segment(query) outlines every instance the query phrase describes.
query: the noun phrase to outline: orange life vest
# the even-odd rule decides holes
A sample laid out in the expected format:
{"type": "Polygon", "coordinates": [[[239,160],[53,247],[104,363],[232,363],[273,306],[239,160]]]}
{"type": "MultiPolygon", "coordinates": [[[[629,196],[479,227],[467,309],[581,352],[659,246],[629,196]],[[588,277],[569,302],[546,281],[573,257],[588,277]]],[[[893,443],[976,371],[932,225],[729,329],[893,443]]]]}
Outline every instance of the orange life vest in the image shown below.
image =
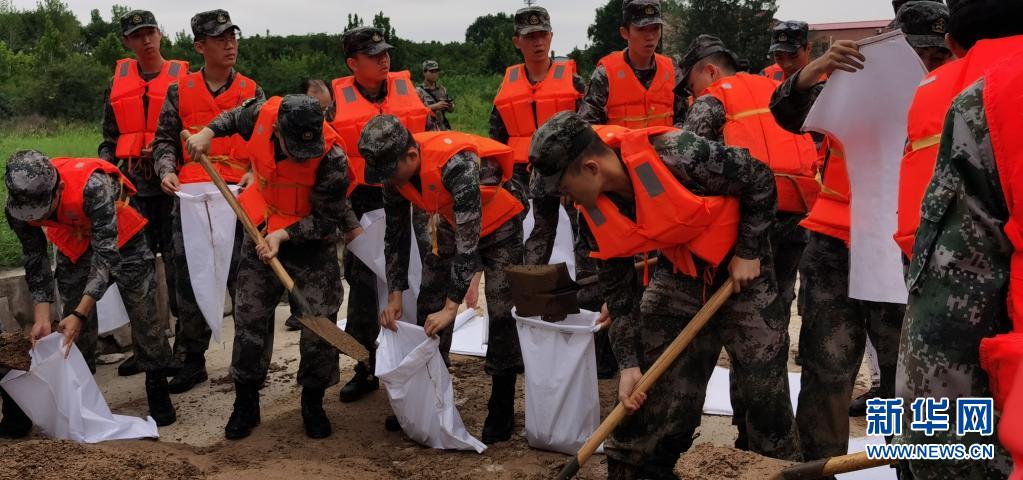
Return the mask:
{"type": "Polygon", "coordinates": [[[147,83],[138,72],[138,62],[133,59],[128,58],[117,61],[114,78],[110,93],[110,101],[119,132],[115,156],[122,159],[137,158],[142,155],[142,149],[148,146],[153,140],[168,87],[181,76],[188,73],[188,62],[170,60],[165,62],[159,74],[147,83]],[[145,107],[144,98],[148,99],[148,112],[145,107]]]}
{"type": "MultiPolygon", "coordinates": [[[[421,183],[421,192],[408,182],[397,190],[417,208],[431,214],[440,214],[454,227],[453,196],[444,186],[442,180],[442,171],[444,166],[455,154],[465,151],[473,152],[481,159],[489,158],[497,161],[501,169],[502,177],[501,184],[510,180],[515,162],[511,148],[493,140],[465,133],[446,131],[442,132],[424,132],[413,135],[420,147],[421,161],[419,172],[421,183]]],[[[480,185],[482,216],[480,238],[489,235],[524,210],[523,204],[501,185],[480,185]]]]}
{"type": "Polygon", "coordinates": [[[820,148],[822,180],[819,194],[806,219],[799,224],[806,229],[842,240],[848,244],[850,240],[850,231],[851,217],[850,204],[851,192],[843,146],[837,139],[829,136],[825,140],[820,148]]]}
{"type": "Polygon", "coordinates": [[[783,82],[786,78],[783,69],[777,64],[773,64],[761,70],[761,75],[770,79],[777,82],[783,82]]]}
{"type": "Polygon", "coordinates": [[[605,68],[609,82],[609,93],[606,106],[608,124],[636,128],[673,125],[674,107],[674,90],[676,82],[675,67],[671,59],[665,55],[655,54],[656,73],[649,88],[645,88],[636,76],[631,67],[626,61],[624,51],[618,51],[603,57],[598,64],[605,68]]]}
{"type": "Polygon", "coordinates": [[[335,102],[335,116],[331,124],[349,148],[346,152],[353,175],[349,192],[359,185],[367,185],[365,178],[365,161],[358,152],[358,140],[365,125],[374,117],[380,114],[394,115],[413,134],[425,131],[430,111],[419,98],[413,85],[408,71],[388,73],[387,81],[387,95],[383,102],[378,104],[367,101],[357,89],[353,75],[333,80],[332,85],[335,102]]]}
{"type": "Polygon", "coordinates": [[[579,208],[594,236],[599,249],[590,256],[600,259],[631,257],[658,249],[672,263],[676,271],[692,276],[698,274],[693,255],[715,266],[719,264],[732,249],[736,240],[739,220],[739,201],[733,197],[699,196],[686,189],[672,174],[651,145],[650,138],[677,130],[669,127],[658,127],[631,131],[618,126],[598,127],[594,129],[609,146],[620,149],[622,160],[633,186],[636,209],[636,222],[622,213],[606,195],[599,196],[594,208],[579,208]]]}
{"type": "MultiPolygon", "coordinates": [[[[236,108],[256,95],[257,83],[237,72],[228,90],[215,97],[209,92],[203,74],[199,71],[183,77],[179,81],[179,114],[183,127],[194,134],[198,132],[223,112],[236,108]]],[[[244,141],[238,134],[229,137],[213,139],[208,156],[221,177],[228,183],[238,183],[249,170],[251,160],[244,141]]],[[[179,174],[180,183],[196,183],[212,181],[200,164],[193,161],[182,143],[182,153],[184,161],[179,174]]]]}
{"type": "Polygon", "coordinates": [[[935,167],[941,135],[946,115],[954,99],[964,89],[980,78],[986,68],[1005,58],[1023,50],[1023,35],[1005,38],[979,41],[963,58],[944,65],[930,73],[920,84],[909,111],[908,122],[908,141],[900,168],[898,222],[898,229],[894,237],[905,255],[911,257],[915,236],[920,220],[921,203],[935,167]]]}
{"type": "Polygon", "coordinates": [[[774,119],[769,107],[772,95],[777,86],[773,80],[745,73],[720,79],[703,92],[717,98],[724,106],[726,113],[726,123],[724,127],[724,143],[729,146],[747,148],[752,157],[770,166],[775,174],[779,212],[806,214],[813,205],[820,191],[820,186],[816,179],[817,150],[809,134],[796,135],[782,129],[774,119]]]}
{"type": "Polygon", "coordinates": [[[239,201],[254,225],[264,225],[267,233],[286,228],[312,213],[310,195],[315,183],[317,170],[323,158],[334,146],[339,144],[340,139],[330,126],[324,122],[323,129],[325,148],[323,155],[298,162],[292,158],[276,161],[273,133],[282,97],[272,97],[261,107],[253,133],[247,144],[248,150],[251,154],[255,181],[239,195],[239,201]]]}
{"type": "Polygon", "coordinates": [[[532,137],[537,128],[558,112],[569,110],[574,111],[581,94],[576,90],[573,80],[577,68],[573,60],[552,62],[550,70],[544,80],[534,85],[529,82],[526,70],[522,63],[507,68],[502,85],[494,100],[494,104],[509,134],[508,144],[513,150],[516,163],[528,163],[528,155],[532,137]]]}
{"type": "Polygon", "coordinates": [[[135,194],[136,189],[115,165],[100,159],[86,158],[55,158],[50,160],[56,169],[63,184],[63,189],[56,212],[56,220],[44,220],[30,223],[36,226],[44,227],[46,236],[58,250],[74,263],[90,248],[91,232],[91,222],[84,211],[84,190],[90,176],[97,170],[105,174],[117,177],[123,189],[124,197],[117,201],[116,209],[118,233],[118,247],[122,247],[145,227],[147,220],[133,208],[128,205],[126,197],[135,194]]]}

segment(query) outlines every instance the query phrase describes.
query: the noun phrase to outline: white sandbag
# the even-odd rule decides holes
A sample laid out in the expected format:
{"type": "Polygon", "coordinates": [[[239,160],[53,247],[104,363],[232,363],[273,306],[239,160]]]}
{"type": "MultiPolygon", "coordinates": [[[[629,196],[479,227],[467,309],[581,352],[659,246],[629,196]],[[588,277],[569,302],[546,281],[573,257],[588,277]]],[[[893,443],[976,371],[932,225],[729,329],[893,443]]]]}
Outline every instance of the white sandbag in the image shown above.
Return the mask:
{"type": "Polygon", "coordinates": [[[116,283],[112,283],[102,298],[96,304],[96,308],[98,323],[98,334],[101,335],[114,330],[123,326],[129,324],[129,318],[122,298],[116,283]]]}
{"type": "Polygon", "coordinates": [[[377,340],[375,375],[384,383],[392,407],[406,435],[418,443],[437,449],[470,450],[482,453],[487,447],[467,432],[455,405],[452,380],[439,351],[439,338],[427,337],[421,327],[398,321],[398,332],[382,328],[377,340]]]}
{"type": "Polygon", "coordinates": [[[29,372],[12,370],[0,381],[0,385],[6,390],[32,421],[48,437],[87,443],[94,443],[103,441],[160,437],[157,426],[151,416],[144,419],[112,414],[90,371],[80,351],[74,345],[67,360],[63,358],[62,335],[55,332],[37,342],[31,352],[32,362],[29,372]]]}
{"type": "MultiPolygon", "coordinates": [[[[347,244],[347,249],[372,270],[377,277],[377,289],[379,308],[381,312],[387,305],[388,287],[386,281],[386,264],[384,248],[386,224],[386,217],[383,209],[379,209],[368,212],[359,220],[364,230],[362,234],[347,244]]],[[[417,312],[416,301],[420,289],[422,268],[418,246],[413,235],[410,242],[410,250],[408,272],[409,289],[403,293],[403,315],[401,320],[416,325],[417,312]]]]}
{"type": "Polygon", "coordinates": [[[486,314],[478,315],[476,309],[467,309],[456,316],[454,326],[451,346],[449,352],[455,354],[480,357],[486,357],[488,334],[489,318],[486,314]]]}
{"type": "MultiPolygon", "coordinates": [[[[181,184],[181,191],[177,193],[180,200],[180,214],[188,272],[197,304],[212,332],[213,340],[222,344],[222,328],[228,277],[233,251],[237,217],[213,182],[181,184]]],[[[231,184],[232,191],[237,195],[238,187],[231,184]]]]}
{"type": "MultiPolygon", "coordinates": [[[[570,220],[567,212],[563,204],[559,209],[559,218],[556,233],[555,243],[552,252],[549,264],[566,263],[569,274],[575,280],[575,267],[574,238],[570,220]]],[[[523,241],[525,242],[529,237],[535,225],[535,209],[530,208],[530,213],[523,219],[523,241]]]]}
{"type": "Polygon", "coordinates": [[[516,322],[525,370],[525,425],[527,441],[531,447],[574,455],[601,423],[594,335],[598,328],[595,324],[600,312],[581,311],[561,322],[549,323],[534,317],[522,318],[513,312],[516,322]]]}

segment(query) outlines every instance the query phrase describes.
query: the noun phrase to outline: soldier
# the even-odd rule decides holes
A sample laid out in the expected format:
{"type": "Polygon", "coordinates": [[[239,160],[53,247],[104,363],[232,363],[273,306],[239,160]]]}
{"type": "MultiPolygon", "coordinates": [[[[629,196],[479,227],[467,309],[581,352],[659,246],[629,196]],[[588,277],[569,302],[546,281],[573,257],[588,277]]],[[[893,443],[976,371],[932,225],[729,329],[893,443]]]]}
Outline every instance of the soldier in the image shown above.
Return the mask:
{"type": "MultiPolygon", "coordinates": [[[[1019,249],[1015,192],[1008,186],[1014,184],[1018,169],[1013,161],[1019,158],[1019,89],[1023,67],[1023,4],[1011,0],[949,1],[948,45],[960,59],[934,71],[918,90],[910,116],[910,139],[917,138],[914,128],[934,128],[936,118],[945,119],[938,144],[904,160],[903,169],[917,165],[916,173],[932,179],[916,204],[919,216],[908,274],[909,297],[899,350],[895,393],[908,405],[923,397],[941,398],[992,397],[992,384],[981,368],[981,339],[1012,330],[1021,317],[1016,268],[1019,249]]],[[[954,478],[1006,478],[1012,470],[1012,461],[1000,445],[992,461],[909,461],[912,477],[919,480],[954,478]]],[[[894,440],[899,444],[993,443],[999,436],[955,435],[957,419],[950,422],[950,430],[929,435],[910,429],[911,415],[903,419],[903,434],[894,440]]]]}
{"type": "MultiPolygon", "coordinates": [[[[208,378],[204,356],[209,345],[211,331],[197,304],[188,272],[180,214],[180,205],[176,195],[182,183],[211,182],[210,178],[198,163],[183,149],[180,134],[184,128],[196,133],[220,113],[237,107],[250,98],[264,99],[263,90],[253,81],[233,69],[237,59],[239,27],[233,24],[227,11],[213,10],[196,14],[191,20],[195,50],[205,58],[203,68],[182,78],[168,88],[154,142],[154,157],[163,192],[174,197],[173,242],[177,276],[178,327],[175,348],[178,353],[184,353],[185,359],[180,371],[170,382],[170,391],[175,394],[187,391],[208,378]]],[[[234,137],[217,141],[211,153],[211,159],[221,176],[229,183],[245,187],[251,179],[249,156],[241,137],[234,137]]],[[[237,264],[237,251],[241,243],[242,231],[237,227],[231,270],[228,280],[228,292],[233,295],[237,264]]]]}
{"type": "Polygon", "coordinates": [[[330,88],[324,80],[320,79],[314,79],[310,78],[302,81],[299,91],[316,99],[325,112],[334,104],[332,93],[330,88]]]}
{"type": "Polygon", "coordinates": [[[585,238],[597,257],[602,259],[601,282],[611,318],[611,338],[621,370],[618,398],[631,413],[606,442],[609,478],[674,478],[673,470],[680,454],[690,447],[699,422],[707,383],[723,345],[728,350],[745,397],[759,399],[750,405],[746,420],[751,449],[765,455],[792,460],[801,459],[786,377],[785,327],[774,279],[772,257],[767,237],[776,209],[775,180],[768,166],[751,158],[745,149],[729,148],[690,133],[664,128],[632,131],[615,127],[598,127],[597,133],[577,114],[562,111],[536,131],[530,153],[536,187],[542,191],[567,193],[579,205],[589,228],[585,238]],[[719,311],[714,321],[701,332],[646,395],[631,398],[635,384],[696,312],[710,291],[732,277],[737,292],[719,311]],[[641,280],[633,267],[633,256],[659,250],[663,259],[654,269],[641,301],[635,293],[641,280]],[[727,269],[715,267],[727,261],[727,269]]]}
{"type": "Polygon", "coordinates": [[[769,48],[769,52],[776,63],[765,68],[760,74],[778,82],[783,81],[804,67],[810,61],[812,48],[808,40],[809,27],[806,22],[798,21],[781,21],[772,28],[772,43],[769,48]]]}
{"type": "MultiPolygon", "coordinates": [[[[343,297],[337,253],[338,229],[351,239],[362,231],[344,196],[348,186],[348,163],[337,136],[324,121],[322,109],[314,98],[304,95],[291,95],[263,100],[250,100],[240,108],[223,113],[186,143],[192,159],[210,150],[213,139],[239,135],[246,140],[258,181],[244,191],[239,199],[250,218],[268,232],[264,243],[257,245],[250,236],[245,238],[240,252],[234,346],[231,365],[236,395],[232,414],[225,428],[225,438],[234,440],[247,437],[260,421],[259,390],[265,382],[273,348],[274,314],[284,289],[267,264],[276,256],[293,277],[314,311],[304,313],[335,320],[343,297]]],[[[318,439],[330,436],[332,428],[322,406],[325,389],[339,382],[338,353],[332,346],[309,330],[303,328],[300,339],[300,362],[297,380],[302,387],[301,413],[307,437],[318,439]]]]}
{"type": "Polygon", "coordinates": [[[929,0],[916,0],[904,4],[899,10],[896,19],[908,42],[922,60],[929,73],[952,60],[952,54],[945,42],[945,35],[949,19],[949,10],[942,2],[929,0]]]}
{"type": "MultiPolygon", "coordinates": [[[[799,226],[820,191],[816,178],[817,153],[815,144],[809,135],[795,135],[781,129],[770,115],[768,107],[777,82],[758,76],[738,72],[738,58],[715,36],[701,35],[693,41],[682,61],[683,79],[696,98],[689,110],[684,125],[685,130],[728,146],[749,149],[751,156],[769,165],[775,173],[778,208],[770,233],[773,260],[786,331],[795,294],[795,284],[799,262],[807,241],[807,231],[799,226]]],[[[731,377],[731,387],[734,422],[739,430],[736,448],[746,448],[745,409],[735,377],[731,377]]]]}
{"type": "Polygon", "coordinates": [[[373,119],[364,130],[358,143],[359,151],[365,159],[367,181],[385,183],[384,197],[387,219],[385,245],[389,294],[387,306],[380,316],[380,326],[395,330],[402,313],[402,291],[407,290],[410,236],[410,205],[432,216],[433,261],[424,264],[422,284],[417,303],[418,324],[424,327],[427,335],[440,334],[440,349],[446,360],[451,341],[456,312],[480,272],[485,272],[489,316],[488,343],[485,370],[491,377],[492,389],[482,433],[482,442],[490,444],[510,439],[514,423],[515,382],[523,367],[517,332],[511,313],[510,288],[503,268],[522,262],[522,226],[518,218],[523,209],[521,192],[517,183],[511,182],[513,159],[511,148],[492,140],[456,132],[427,132],[413,135],[394,116],[382,115],[373,119]]]}
{"type": "Polygon", "coordinates": [[[453,112],[454,106],[454,102],[448,93],[447,88],[439,83],[440,68],[438,63],[434,60],[428,60],[423,62],[423,71],[424,79],[422,84],[417,87],[417,93],[423,102],[431,111],[440,130],[451,130],[450,124],[446,117],[446,113],[453,112]]]}
{"type": "Polygon", "coordinates": [[[112,283],[116,283],[127,310],[131,326],[133,351],[139,368],[146,372],[145,387],[150,414],[160,427],[176,422],[176,413],[170,399],[164,370],[173,359],[163,326],[156,321],[156,286],[154,258],[142,231],[147,220],[127,204],[126,197],[135,193],[135,188],[113,164],[100,159],[80,158],[49,158],[36,150],[22,150],[9,157],[5,179],[8,197],[5,213],[8,223],[20,241],[25,258],[26,279],[35,304],[34,323],[30,335],[32,342],[51,334],[50,304],[53,300],[53,282],[56,277],[64,317],[57,325],[69,353],[72,341],[80,349],[91,371],[95,372],[95,364],[98,323],[94,306],[112,283]],[[48,257],[48,241],[54,245],[56,252],[56,274],[51,273],[48,257]]]}
{"type": "MultiPolygon", "coordinates": [[[[364,181],[365,163],[357,149],[360,134],[368,121],[379,114],[384,113],[396,116],[413,132],[439,129],[429,110],[416,93],[408,71],[390,72],[390,51],[393,47],[386,42],[381,31],[373,27],[356,27],[342,34],[342,43],[347,66],[353,75],[333,80],[332,87],[335,103],[333,112],[328,112],[328,119],[343,140],[354,175],[349,186],[349,196],[354,213],[358,219],[367,212],[383,208],[382,187],[364,181]]],[[[357,363],[353,377],[342,388],[339,395],[342,402],[354,402],[378,388],[378,379],[373,375],[375,344],[379,331],[376,285],[377,279],[373,272],[348,250],[344,258],[346,277],[350,287],[347,314],[348,323],[346,330],[371,352],[370,364],[357,363]]]]}
{"type": "MultiPolygon", "coordinates": [[[[150,252],[161,254],[172,315],[178,316],[174,291],[175,281],[171,242],[173,199],[163,194],[154,168],[152,143],[166,92],[170,85],[188,72],[188,62],[163,59],[160,48],[162,34],[152,12],[134,9],[120,17],[121,43],[134,54],[135,58],[122,59],[117,62],[112,83],[105,96],[102,126],[103,140],[98,149],[98,157],[117,165],[139,192],[131,199],[132,204],[147,220],[145,234],[150,252]]],[[[122,377],[140,372],[133,356],[119,365],[118,372],[122,377]]]]}
{"type": "Polygon", "coordinates": [[[655,53],[661,38],[663,21],[661,17],[661,8],[659,0],[624,0],[623,5],[623,21],[618,33],[628,42],[628,47],[623,51],[611,53],[600,60],[592,75],[588,89],[578,112],[589,124],[606,124],[637,128],[652,126],[681,125],[685,115],[687,96],[676,62],[672,58],[655,53]]]}

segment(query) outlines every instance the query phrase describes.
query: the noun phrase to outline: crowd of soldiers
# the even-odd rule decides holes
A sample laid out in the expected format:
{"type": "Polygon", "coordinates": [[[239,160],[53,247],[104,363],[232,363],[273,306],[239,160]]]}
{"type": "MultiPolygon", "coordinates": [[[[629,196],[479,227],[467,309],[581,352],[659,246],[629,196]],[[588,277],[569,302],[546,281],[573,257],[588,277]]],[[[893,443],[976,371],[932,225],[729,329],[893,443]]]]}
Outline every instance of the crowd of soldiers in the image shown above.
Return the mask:
{"type": "MultiPolygon", "coordinates": [[[[580,291],[580,306],[600,313],[597,355],[601,377],[619,377],[618,398],[631,413],[605,443],[609,479],[674,478],[673,467],[697,435],[707,384],[723,347],[730,358],[736,447],[799,462],[847,453],[850,399],[865,349],[876,358],[878,381],[870,396],[896,398],[993,396],[978,354],[981,340],[1011,331],[1020,304],[1011,271],[1021,236],[1015,222],[1014,160],[1020,156],[1018,79],[1023,71],[1023,8],[1017,0],[894,0],[896,22],[929,71],[911,107],[900,194],[898,242],[906,255],[908,306],[849,298],[850,190],[842,145],[836,138],[800,130],[808,113],[833,71],[858,72],[865,59],[854,41],[838,41],[814,60],[806,22],[782,21],[773,28],[770,52],[776,63],[756,76],[718,37],[699,35],[679,60],[658,53],[663,25],[659,0],[625,0],[619,32],[629,47],[602,58],[586,85],[572,60],[551,58],[552,19],[536,5],[516,11],[513,41],[524,62],[508,68],[493,103],[488,138],[449,130],[454,100],[438,81],[439,63],[423,61],[424,83],[416,88],[408,72],[390,71],[390,46],[376,27],[355,27],[341,35],[349,77],[304,81],[299,94],[267,98],[256,81],[236,71],[239,28],[224,9],[198,13],[191,20],[195,49],[204,58],[201,69],[161,57],[159,28],[152,12],[132,10],[120,22],[123,43],[135,56],[118,62],[107,98],[98,159],[51,158],[35,150],[18,151],[6,162],[7,220],[24,247],[26,277],[36,305],[32,341],[50,334],[54,278],[59,286],[61,318],[55,328],[81,350],[94,372],[97,337],[96,301],[116,282],[131,320],[133,356],[120,373],[144,372],[150,415],[163,427],[178,418],[170,397],[207,380],[205,357],[211,333],[198,308],[188,272],[177,193],[183,184],[212,181],[196,160],[206,154],[222,179],[243,189],[238,200],[267,236],[259,243],[237,231],[229,281],[235,326],[231,371],[236,398],[224,437],[241,440],[260,424],[259,394],[272,356],[275,310],[285,290],[267,263],[278,258],[308,297],[310,312],[291,312],[336,319],[343,301],[342,272],[349,285],[347,331],[373,353],[380,328],[397,329],[414,241],[423,259],[417,323],[436,336],[446,361],[459,305],[475,306],[482,275],[490,320],[485,370],[493,382],[481,439],[489,445],[512,437],[517,376],[524,372],[505,267],[550,262],[561,205],[570,207],[578,275],[599,274],[601,288],[580,291]],[[649,392],[632,394],[637,382],[718,286],[731,278],[736,292],[649,392]],[[384,208],[387,305],[378,309],[376,275],[349,250],[338,263],[338,247],[362,234],[360,216],[384,208]],[[156,320],[154,253],[162,255],[177,328],[172,347],[156,320]],[[787,374],[790,312],[795,301],[802,318],[798,345],[802,371],[798,410],[791,410],[787,374]],[[531,235],[523,239],[524,216],[536,220],[531,235]],[[57,249],[55,274],[46,253],[49,242],[57,249]]],[[[323,407],[325,390],[340,381],[338,352],[304,327],[300,339],[301,416],[309,438],[327,438],[333,430],[323,407]]],[[[897,466],[902,479],[1007,478],[1012,459],[1000,444],[994,462],[912,461],[897,466]]],[[[340,390],[341,402],[354,402],[378,388],[372,355],[340,390]]],[[[32,424],[4,391],[0,436],[24,437],[32,424]]],[[[907,429],[890,443],[981,442],[981,438],[930,437],[907,429]]],[[[384,424],[391,431],[402,427],[393,415],[384,424]]]]}

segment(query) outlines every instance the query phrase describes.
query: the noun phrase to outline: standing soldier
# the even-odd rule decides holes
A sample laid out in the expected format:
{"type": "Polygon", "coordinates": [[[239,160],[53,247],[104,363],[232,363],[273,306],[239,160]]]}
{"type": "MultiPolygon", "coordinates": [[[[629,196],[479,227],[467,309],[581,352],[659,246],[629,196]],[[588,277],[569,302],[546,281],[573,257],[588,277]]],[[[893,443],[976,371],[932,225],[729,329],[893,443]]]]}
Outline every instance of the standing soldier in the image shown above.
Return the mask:
{"type": "Polygon", "coordinates": [[[723,345],[728,350],[745,397],[758,399],[749,405],[747,424],[751,449],[764,455],[796,461],[801,458],[788,391],[784,327],[767,233],[773,220],[776,201],[774,176],[766,164],[753,160],[744,149],[728,148],[693,134],[668,127],[634,130],[617,127],[597,127],[597,132],[578,115],[562,111],[541,127],[534,136],[530,157],[538,187],[547,193],[564,192],[577,202],[589,227],[587,241],[597,257],[602,258],[601,282],[611,316],[611,338],[621,369],[619,399],[632,415],[623,420],[605,444],[610,479],[671,478],[679,455],[690,447],[700,420],[706,387],[723,345]],[[729,278],[735,281],[736,294],[720,309],[714,321],[699,334],[648,393],[631,398],[637,382],[702,305],[709,292],[729,278]],[[663,260],[656,265],[641,300],[635,293],[641,280],[633,267],[633,256],[659,249],[663,260]]]}
{"type": "MultiPolygon", "coordinates": [[[[227,439],[246,438],[260,421],[259,390],[265,382],[272,353],[275,311],[284,289],[267,264],[276,256],[295,280],[298,289],[304,293],[313,311],[301,313],[336,320],[343,296],[340,267],[337,258],[338,229],[353,237],[362,231],[345,198],[348,185],[348,163],[335,132],[324,121],[322,107],[308,95],[290,95],[262,101],[252,99],[240,108],[223,113],[186,143],[192,158],[208,151],[214,138],[225,138],[237,135],[246,140],[258,181],[241,193],[239,200],[251,220],[267,232],[264,243],[257,245],[250,236],[245,238],[240,253],[234,345],[231,366],[236,395],[233,412],[225,428],[227,439]]],[[[325,389],[339,382],[338,353],[331,345],[308,329],[302,329],[300,340],[300,362],[297,380],[302,387],[301,413],[307,437],[318,439],[330,436],[332,428],[322,406],[325,389]]]]}
{"type": "MultiPolygon", "coordinates": [[[[381,31],[374,27],[357,27],[343,33],[342,43],[347,65],[353,75],[333,80],[332,87],[335,102],[333,116],[330,121],[344,143],[354,177],[350,179],[349,196],[354,213],[358,219],[367,212],[383,208],[383,195],[380,185],[367,182],[364,176],[366,165],[357,148],[359,137],[365,125],[374,117],[383,113],[395,116],[413,133],[438,128],[430,112],[416,93],[408,71],[390,72],[390,51],[393,47],[386,42],[381,31]]],[[[341,402],[353,402],[378,388],[378,379],[373,375],[375,342],[379,332],[376,275],[348,250],[344,259],[346,277],[350,287],[347,315],[348,322],[346,330],[370,351],[370,365],[359,363],[355,366],[355,375],[340,389],[341,402]]]]}
{"type": "Polygon", "coordinates": [[[481,438],[484,443],[490,444],[510,439],[514,424],[515,382],[523,367],[516,326],[511,314],[510,287],[504,269],[522,261],[522,225],[519,219],[523,206],[518,184],[510,181],[514,164],[511,148],[492,140],[456,132],[427,132],[413,135],[395,116],[381,115],[368,124],[357,145],[365,160],[367,181],[385,183],[384,197],[387,219],[385,240],[389,293],[387,306],[380,316],[380,325],[395,330],[402,313],[402,292],[408,289],[409,244],[412,231],[410,224],[410,205],[432,217],[433,261],[424,265],[422,285],[417,304],[418,324],[424,327],[427,335],[441,335],[441,353],[446,359],[451,343],[455,314],[480,272],[485,272],[489,322],[485,372],[491,376],[492,388],[481,438]]]}
{"type": "Polygon", "coordinates": [[[417,93],[422,101],[431,111],[439,130],[451,130],[450,124],[446,117],[446,113],[453,112],[454,106],[453,100],[449,95],[447,89],[439,83],[440,68],[438,63],[433,60],[428,60],[423,62],[423,67],[424,81],[417,89],[417,93]]]}
{"type": "Polygon", "coordinates": [[[659,0],[624,0],[623,5],[623,22],[618,32],[629,44],[625,50],[609,54],[600,60],[592,75],[588,89],[578,113],[590,124],[618,125],[630,128],[681,125],[686,111],[686,95],[678,67],[672,58],[656,53],[662,34],[661,6],[659,0]]]}
{"type": "MultiPolygon", "coordinates": [[[[175,195],[182,183],[212,182],[209,176],[182,146],[180,133],[186,129],[196,133],[222,112],[236,108],[250,98],[264,99],[264,94],[254,81],[235,71],[234,66],[237,60],[239,27],[233,24],[227,11],[213,10],[196,14],[191,20],[195,50],[205,58],[203,68],[182,78],[168,89],[154,143],[154,156],[163,191],[168,195],[175,195]]],[[[209,346],[211,331],[197,304],[188,272],[180,214],[180,203],[175,196],[174,204],[173,239],[177,278],[178,328],[175,349],[186,356],[180,371],[169,383],[172,394],[184,392],[207,379],[204,355],[209,346]]],[[[217,140],[210,153],[215,167],[226,182],[244,187],[250,180],[250,159],[242,139],[236,136],[217,140]]],[[[237,258],[234,254],[227,289],[232,295],[237,258]]],[[[240,243],[242,234],[240,227],[236,231],[235,254],[240,243]]]]}
{"type": "MultiPolygon", "coordinates": [[[[138,191],[131,199],[132,206],[147,219],[145,234],[150,252],[161,254],[172,315],[177,316],[174,267],[172,259],[171,234],[173,199],[163,194],[154,168],[152,144],[168,87],[181,76],[188,74],[188,62],[164,60],[160,48],[162,34],[152,12],[141,10],[133,10],[120,17],[122,44],[134,53],[135,58],[122,59],[117,62],[111,87],[107,91],[102,125],[103,140],[98,149],[98,157],[117,165],[138,191]]],[[[135,358],[129,358],[118,367],[118,373],[123,376],[139,372],[135,358]]]]}
{"type": "Polygon", "coordinates": [[[810,60],[812,48],[808,40],[809,25],[805,22],[799,21],[783,21],[774,26],[772,30],[772,43],[768,51],[776,63],[762,70],[760,74],[777,82],[781,82],[797,72],[808,64],[810,60]]]}
{"type": "Polygon", "coordinates": [[[146,374],[145,385],[150,414],[160,427],[176,422],[176,413],[169,395],[165,370],[173,358],[163,327],[156,320],[156,286],[154,256],[148,247],[143,232],[147,220],[127,204],[126,197],[135,193],[135,189],[114,164],[99,159],[81,158],[49,158],[35,150],[22,150],[8,159],[5,180],[8,196],[5,213],[8,223],[21,242],[25,260],[26,279],[35,305],[31,340],[35,342],[51,333],[50,305],[53,301],[53,282],[56,277],[64,317],[56,327],[64,336],[67,349],[73,341],[81,351],[91,371],[95,372],[95,364],[98,323],[94,307],[112,283],[116,283],[126,308],[131,326],[133,351],[138,365],[146,374]],[[56,272],[51,274],[47,241],[56,249],[56,272]]]}

